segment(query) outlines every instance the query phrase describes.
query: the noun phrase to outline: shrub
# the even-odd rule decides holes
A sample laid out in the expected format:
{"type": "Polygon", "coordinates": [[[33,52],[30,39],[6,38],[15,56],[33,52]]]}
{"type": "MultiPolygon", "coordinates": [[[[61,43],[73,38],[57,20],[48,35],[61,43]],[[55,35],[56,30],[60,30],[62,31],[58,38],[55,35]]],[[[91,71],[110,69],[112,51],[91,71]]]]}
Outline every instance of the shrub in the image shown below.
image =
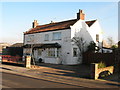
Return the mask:
{"type": "Polygon", "coordinates": [[[102,60],[99,64],[98,62],[98,69],[101,68],[105,68],[106,66],[104,62],[103,64],[102,60]]]}

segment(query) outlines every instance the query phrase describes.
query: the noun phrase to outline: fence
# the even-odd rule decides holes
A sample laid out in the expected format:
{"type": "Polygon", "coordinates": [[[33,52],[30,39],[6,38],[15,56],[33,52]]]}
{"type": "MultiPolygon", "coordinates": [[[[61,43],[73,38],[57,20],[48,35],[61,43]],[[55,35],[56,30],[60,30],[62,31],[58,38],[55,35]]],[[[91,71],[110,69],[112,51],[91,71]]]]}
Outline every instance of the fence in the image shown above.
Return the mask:
{"type": "Polygon", "coordinates": [[[83,63],[87,64],[94,63],[98,63],[102,61],[103,62],[107,65],[111,65],[115,64],[115,54],[113,53],[84,53],[83,56],[83,63]]]}
{"type": "Polygon", "coordinates": [[[18,56],[5,55],[1,55],[2,59],[2,62],[21,62],[22,61],[22,57],[18,56]]]}

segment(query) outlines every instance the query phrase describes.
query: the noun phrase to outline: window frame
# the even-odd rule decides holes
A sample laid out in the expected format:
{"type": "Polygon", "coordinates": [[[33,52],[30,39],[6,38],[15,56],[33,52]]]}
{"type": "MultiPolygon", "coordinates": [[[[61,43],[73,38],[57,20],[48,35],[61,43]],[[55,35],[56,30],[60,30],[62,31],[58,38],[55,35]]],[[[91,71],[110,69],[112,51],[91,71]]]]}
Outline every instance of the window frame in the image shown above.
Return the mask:
{"type": "Polygon", "coordinates": [[[96,42],[99,42],[99,34],[96,34],[96,42]]]}
{"type": "Polygon", "coordinates": [[[49,34],[45,34],[44,39],[44,41],[49,41],[49,34]]]}
{"type": "Polygon", "coordinates": [[[34,42],[34,35],[28,35],[27,42],[34,42]]]}
{"type": "Polygon", "coordinates": [[[55,48],[47,48],[46,51],[47,49],[46,54],[46,56],[49,57],[55,57],[55,48]]]}
{"type": "Polygon", "coordinates": [[[62,36],[61,33],[62,32],[53,32],[53,40],[61,40],[63,38],[60,36],[62,36]],[[58,36],[55,37],[55,34],[59,34],[61,35],[56,35],[58,36]]]}
{"type": "Polygon", "coordinates": [[[78,55],[78,48],[73,48],[73,57],[77,57],[78,55]],[[74,50],[76,53],[75,55],[74,50]],[[75,49],[76,49],[77,50],[75,50],[75,49]]]}

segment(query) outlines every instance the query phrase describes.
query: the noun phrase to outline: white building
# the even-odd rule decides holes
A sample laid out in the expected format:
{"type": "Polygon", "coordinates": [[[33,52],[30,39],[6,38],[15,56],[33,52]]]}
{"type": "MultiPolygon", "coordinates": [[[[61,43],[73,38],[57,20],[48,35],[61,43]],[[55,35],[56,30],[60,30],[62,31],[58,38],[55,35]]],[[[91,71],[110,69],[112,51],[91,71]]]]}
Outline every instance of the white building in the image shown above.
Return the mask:
{"type": "Polygon", "coordinates": [[[33,55],[33,56],[35,59],[35,61],[43,60],[41,61],[45,63],[61,64],[70,65],[82,63],[82,57],[81,59],[80,57],[78,61],[79,53],[78,55],[79,51],[79,50],[77,46],[73,41],[72,43],[72,38],[75,37],[81,37],[86,41],[85,50],[88,44],[89,46],[90,41],[94,41],[97,45],[101,47],[102,37],[102,33],[101,28],[99,24],[98,20],[85,21],[85,15],[82,10],[79,10],[78,14],[77,12],[77,19],[68,20],[66,21],[56,22],[52,22],[48,24],[42,25],[38,25],[37,20],[34,20],[33,24],[33,28],[32,28],[28,31],[24,33],[24,55],[31,55],[31,52],[35,53],[33,55]]]}

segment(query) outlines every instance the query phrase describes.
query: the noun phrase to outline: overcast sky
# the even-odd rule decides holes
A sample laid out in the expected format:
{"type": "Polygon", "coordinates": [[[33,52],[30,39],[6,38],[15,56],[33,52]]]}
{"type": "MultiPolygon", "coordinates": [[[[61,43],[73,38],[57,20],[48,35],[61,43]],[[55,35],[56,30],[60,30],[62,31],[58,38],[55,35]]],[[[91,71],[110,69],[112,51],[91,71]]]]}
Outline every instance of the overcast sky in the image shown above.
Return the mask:
{"type": "Polygon", "coordinates": [[[104,33],[103,34],[105,40],[107,37],[111,37],[113,38],[115,42],[117,42],[118,36],[118,3],[116,2],[43,2],[45,3],[41,2],[1,2],[0,5],[0,9],[2,12],[2,13],[0,17],[2,17],[2,22],[1,20],[0,25],[3,27],[1,28],[0,29],[2,31],[0,31],[2,35],[0,35],[0,42],[5,42],[12,43],[23,42],[23,32],[27,31],[28,30],[32,27],[32,24],[33,20],[38,20],[38,21],[40,25],[50,23],[50,21],[55,21],[55,22],[67,20],[76,18],[77,17],[76,14],[80,8],[81,9],[84,10],[85,15],[86,13],[86,18],[84,19],[89,20],[98,19],[104,33]]]}

